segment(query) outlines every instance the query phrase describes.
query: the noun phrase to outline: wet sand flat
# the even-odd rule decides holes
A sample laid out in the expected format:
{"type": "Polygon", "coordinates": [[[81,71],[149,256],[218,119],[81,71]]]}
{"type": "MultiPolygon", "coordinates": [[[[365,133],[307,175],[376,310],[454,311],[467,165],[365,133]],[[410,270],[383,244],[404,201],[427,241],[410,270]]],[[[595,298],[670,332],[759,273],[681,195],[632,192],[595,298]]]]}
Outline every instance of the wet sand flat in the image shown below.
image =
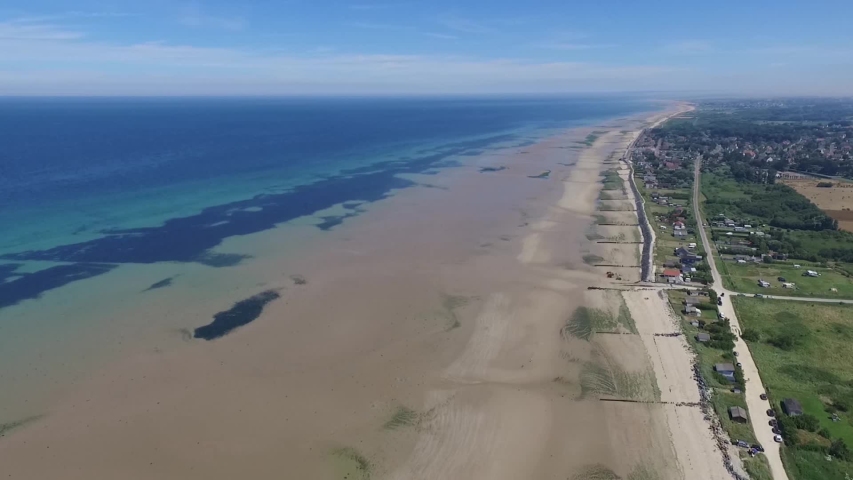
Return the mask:
{"type": "MultiPolygon", "coordinates": [[[[276,253],[278,245],[288,245],[298,225],[226,241],[219,249],[225,253],[251,250],[265,254],[230,269],[243,280],[197,318],[182,318],[175,327],[175,342],[162,349],[140,349],[65,389],[43,409],[43,417],[0,440],[0,463],[9,478],[123,479],[338,478],[463,478],[467,479],[582,478],[609,472],[623,477],[640,472],[650,478],[676,479],[684,468],[664,429],[669,417],[665,408],[651,404],[632,414],[624,405],[609,404],[584,391],[583,378],[590,365],[635,366],[642,359],[642,372],[659,372],[643,351],[644,342],[626,345],[589,341],[560,334],[576,310],[592,301],[586,287],[602,282],[600,273],[582,259],[596,245],[585,236],[597,210],[602,171],[623,151],[644,119],[632,118],[568,132],[522,148],[484,155],[436,175],[411,175],[424,186],[404,189],[321,236],[304,235],[310,244],[276,253]],[[239,301],[267,291],[279,292],[256,319],[214,340],[179,341],[177,327],[198,328],[239,301]],[[573,148],[592,130],[603,132],[591,147],[573,148]]],[[[166,277],[159,270],[142,289],[166,277]]],[[[145,293],[168,296],[172,286],[145,293]]],[[[125,312],[143,323],[146,312],[125,312]]],[[[176,285],[193,279],[177,276],[176,285]]]]}

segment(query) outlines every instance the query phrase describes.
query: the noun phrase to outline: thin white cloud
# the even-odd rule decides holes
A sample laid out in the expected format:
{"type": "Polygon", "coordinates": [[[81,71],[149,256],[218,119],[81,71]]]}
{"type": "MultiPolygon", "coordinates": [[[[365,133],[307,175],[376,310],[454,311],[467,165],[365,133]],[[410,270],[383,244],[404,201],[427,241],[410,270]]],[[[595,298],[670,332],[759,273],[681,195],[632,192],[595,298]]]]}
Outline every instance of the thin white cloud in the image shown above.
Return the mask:
{"type": "Polygon", "coordinates": [[[451,30],[466,33],[479,34],[492,33],[496,29],[481,22],[455,16],[446,16],[439,19],[439,24],[451,30]]]}
{"type": "Polygon", "coordinates": [[[716,50],[712,43],[704,40],[686,40],[668,44],[663,47],[663,51],[667,53],[688,55],[708,53],[714,52],[716,50]]]}
{"type": "Polygon", "coordinates": [[[401,31],[407,30],[411,30],[413,28],[408,26],[402,25],[379,23],[359,21],[351,21],[344,24],[356,28],[371,30],[401,31]]]}
{"type": "Polygon", "coordinates": [[[568,91],[585,82],[601,86],[630,85],[634,82],[659,78],[673,69],[656,66],[616,66],[575,62],[534,62],[516,59],[487,60],[452,56],[360,54],[337,54],[330,50],[307,52],[303,55],[232,48],[217,48],[154,42],[125,45],[97,42],[59,36],[50,40],[26,38],[0,39],[0,72],[4,63],[15,64],[21,61],[40,66],[31,70],[7,71],[0,76],[0,94],[269,94],[302,93],[430,93],[568,91]],[[154,72],[140,77],[139,72],[154,72]]]}
{"type": "Polygon", "coordinates": [[[458,36],[454,35],[441,33],[431,32],[424,32],[424,35],[435,38],[446,40],[454,40],[459,38],[458,36]]]}
{"type": "Polygon", "coordinates": [[[7,40],[71,40],[83,38],[84,34],[82,32],[70,30],[44,21],[49,17],[21,17],[23,18],[13,19],[8,21],[0,22],[0,39],[7,40]]]}
{"type": "Polygon", "coordinates": [[[237,16],[218,16],[206,14],[198,5],[189,5],[184,8],[179,18],[179,22],[185,26],[211,28],[234,32],[244,30],[247,26],[247,22],[243,17],[237,16]]]}
{"type": "Polygon", "coordinates": [[[381,3],[359,4],[352,4],[347,7],[351,10],[364,11],[369,11],[382,10],[404,6],[411,4],[408,2],[395,2],[391,3],[381,3]]]}
{"type": "Polygon", "coordinates": [[[602,44],[580,43],[558,42],[547,42],[545,43],[536,44],[537,47],[546,49],[570,51],[585,50],[608,48],[616,47],[619,45],[613,44],[602,44]]]}

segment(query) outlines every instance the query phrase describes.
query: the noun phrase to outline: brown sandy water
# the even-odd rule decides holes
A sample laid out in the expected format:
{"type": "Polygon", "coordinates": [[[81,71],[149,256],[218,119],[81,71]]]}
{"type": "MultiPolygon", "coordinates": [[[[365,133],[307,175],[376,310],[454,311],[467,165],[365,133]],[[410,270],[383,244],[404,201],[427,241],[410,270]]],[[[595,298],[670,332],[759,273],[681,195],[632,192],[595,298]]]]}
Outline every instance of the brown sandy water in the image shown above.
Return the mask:
{"type": "MultiPolygon", "coordinates": [[[[583,340],[560,332],[579,306],[588,305],[618,313],[611,300],[586,288],[604,282],[601,272],[583,262],[583,254],[606,251],[585,237],[596,208],[603,164],[631,140],[620,131],[639,128],[641,120],[622,120],[605,126],[571,131],[524,148],[486,154],[461,167],[417,178],[426,186],[403,190],[390,199],[370,205],[358,218],[320,235],[307,222],[229,241],[219,249],[224,252],[256,251],[258,259],[233,268],[233,277],[214,281],[222,299],[201,305],[194,317],[171,318],[168,307],[182,300],[180,290],[155,292],[148,307],[120,309],[126,323],[153,321],[167,341],[152,334],[124,349],[112,364],[77,373],[74,384],[55,389],[28,412],[43,416],[0,439],[0,464],[7,478],[122,479],[342,478],[443,479],[597,478],[610,472],[627,479],[679,478],[661,410],[598,400],[598,392],[583,391],[583,376],[606,371],[610,377],[636,379],[651,371],[639,338],[583,340]],[[258,320],[214,342],[182,340],[177,328],[198,326],[234,302],[266,289],[280,289],[281,298],[269,305],[258,320]],[[591,148],[579,144],[590,130],[607,131],[591,148]],[[481,174],[476,166],[507,166],[505,170],[481,174]],[[530,178],[550,170],[548,178],[530,178]],[[297,286],[294,274],[307,281],[297,286]]],[[[204,282],[204,269],[184,274],[189,282],[204,282]]],[[[652,390],[631,387],[620,394],[654,396],[652,390]]],[[[118,330],[101,334],[104,342],[121,338],[118,330]]],[[[165,272],[150,272],[155,281],[165,272]]]]}

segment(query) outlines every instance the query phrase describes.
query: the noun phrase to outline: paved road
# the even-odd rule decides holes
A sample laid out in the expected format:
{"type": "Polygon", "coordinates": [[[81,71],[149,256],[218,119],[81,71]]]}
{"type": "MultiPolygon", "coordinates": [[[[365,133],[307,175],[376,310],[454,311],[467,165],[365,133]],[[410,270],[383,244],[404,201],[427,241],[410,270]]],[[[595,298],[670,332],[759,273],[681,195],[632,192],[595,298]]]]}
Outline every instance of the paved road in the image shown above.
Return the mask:
{"type": "MultiPolygon", "coordinates": [[[[836,299],[826,298],[795,297],[785,296],[767,295],[763,295],[763,297],[768,299],[783,300],[800,301],[805,302],[828,303],[833,303],[837,304],[841,303],[846,304],[853,304],[853,300],[836,299]]],[[[747,296],[754,296],[754,294],[741,294],[747,296]]],[[[734,295],[742,295],[736,292],[735,291],[734,295]]]]}
{"type": "Polygon", "coordinates": [[[736,293],[725,289],[720,275],[712,258],[712,249],[705,230],[702,226],[703,222],[700,211],[700,170],[701,160],[697,158],[694,169],[694,191],[693,195],[694,213],[697,225],[704,248],[706,252],[716,290],[719,296],[724,294],[720,311],[729,318],[733,330],[736,334],[735,347],[746,381],[745,397],[755,435],[761,445],[765,448],[765,452],[774,480],[788,480],[788,476],[784,469],[780,454],[780,445],[773,440],[773,436],[765,411],[772,406],[768,402],[761,399],[759,395],[765,391],[757,368],[750,352],[746,344],[739,336],[741,329],[733,306],[730,297],[736,293]]]}

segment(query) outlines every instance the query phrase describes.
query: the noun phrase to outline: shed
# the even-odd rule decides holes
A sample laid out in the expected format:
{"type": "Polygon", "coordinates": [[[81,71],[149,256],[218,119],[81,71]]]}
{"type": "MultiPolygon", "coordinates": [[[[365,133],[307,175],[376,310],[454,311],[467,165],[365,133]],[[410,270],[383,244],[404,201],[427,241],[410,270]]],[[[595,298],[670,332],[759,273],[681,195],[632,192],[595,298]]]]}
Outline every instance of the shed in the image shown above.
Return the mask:
{"type": "Polygon", "coordinates": [[[733,364],[729,363],[719,363],[714,366],[714,370],[717,372],[722,373],[733,373],[735,372],[735,368],[733,364]]]}
{"type": "Polygon", "coordinates": [[[710,334],[706,333],[700,333],[695,336],[695,337],[698,342],[703,343],[709,342],[711,338],[710,334]]]}
{"type": "Polygon", "coordinates": [[[686,305],[684,308],[683,313],[690,315],[694,315],[698,316],[701,315],[701,311],[699,309],[692,305],[686,305]]]}
{"type": "Polygon", "coordinates": [[[748,418],[746,410],[743,408],[738,406],[734,406],[729,408],[729,415],[732,420],[739,423],[748,423],[748,418]]]}
{"type": "Polygon", "coordinates": [[[703,301],[698,297],[691,297],[689,296],[684,299],[683,303],[686,305],[694,305],[699,304],[703,301]]]}
{"type": "Polygon", "coordinates": [[[787,398],[782,401],[782,408],[785,413],[789,416],[798,416],[803,414],[802,405],[795,399],[791,398],[787,398]]]}

